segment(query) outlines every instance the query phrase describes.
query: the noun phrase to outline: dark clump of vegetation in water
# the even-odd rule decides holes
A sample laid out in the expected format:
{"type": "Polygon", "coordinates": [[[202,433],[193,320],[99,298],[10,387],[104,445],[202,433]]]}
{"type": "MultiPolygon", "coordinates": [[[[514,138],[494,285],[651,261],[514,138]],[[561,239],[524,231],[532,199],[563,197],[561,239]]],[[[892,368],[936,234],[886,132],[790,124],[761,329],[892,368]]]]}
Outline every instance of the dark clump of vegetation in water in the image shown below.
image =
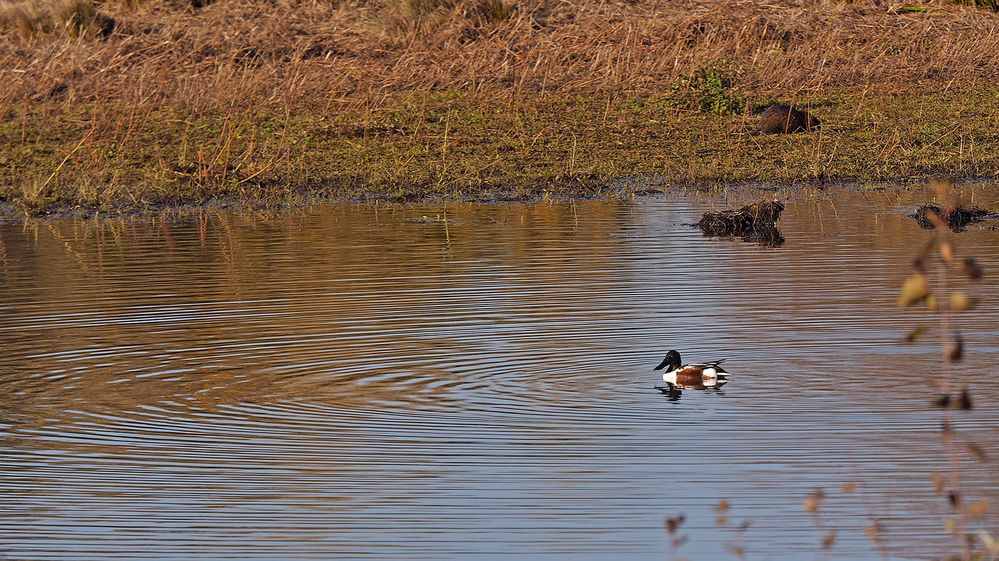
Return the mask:
{"type": "Polygon", "coordinates": [[[721,237],[740,236],[746,241],[750,241],[770,246],[782,245],[784,241],[776,224],[784,208],[783,204],[777,201],[763,201],[750,205],[746,205],[735,211],[709,212],[704,214],[697,225],[706,236],[721,237]]]}
{"type": "Polygon", "coordinates": [[[945,209],[935,204],[926,204],[918,207],[915,214],[911,215],[923,229],[933,229],[939,224],[944,224],[955,232],[962,232],[969,224],[986,220],[992,215],[989,211],[976,207],[956,207],[945,209]]]}

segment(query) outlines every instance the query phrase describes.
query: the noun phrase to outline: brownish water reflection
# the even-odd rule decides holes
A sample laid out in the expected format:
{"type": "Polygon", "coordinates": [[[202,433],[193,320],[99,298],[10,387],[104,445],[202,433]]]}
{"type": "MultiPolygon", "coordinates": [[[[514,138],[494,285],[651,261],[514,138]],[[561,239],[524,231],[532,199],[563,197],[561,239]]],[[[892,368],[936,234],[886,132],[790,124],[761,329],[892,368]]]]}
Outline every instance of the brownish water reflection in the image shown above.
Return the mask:
{"type": "MultiPolygon", "coordinates": [[[[488,558],[519,555],[534,559],[661,559],[666,549],[661,523],[664,514],[686,512],[692,539],[682,552],[700,560],[724,555],[711,506],[722,497],[734,504],[733,516],[757,519],[746,544],[761,557],[793,560],[816,550],[823,533],[800,508],[801,499],[818,487],[834,490],[847,479],[864,484],[865,499],[833,499],[825,525],[842,529],[832,558],[877,559],[862,530],[872,512],[882,517],[893,547],[902,556],[924,558],[946,550],[940,514],[946,510],[932,492],[929,475],[943,468],[938,413],[927,409],[938,370],[934,344],[896,344],[917,314],[892,309],[896,288],[924,233],[905,214],[925,193],[837,191],[793,194],[780,226],[787,242],[779,248],[704,238],[690,224],[702,210],[726,203],[713,195],[679,196],[631,202],[433,207],[335,206],[268,214],[203,213],[180,221],[50,221],[0,225],[0,427],[5,505],[0,511],[0,546],[15,559],[488,558]],[[673,403],[651,388],[659,377],[650,370],[671,347],[691,360],[725,358],[733,379],[719,392],[686,391],[673,403]]],[[[958,372],[969,374],[979,408],[960,417],[961,434],[997,458],[994,367],[998,352],[994,276],[989,276],[966,338],[971,353],[958,372]]],[[[957,239],[999,272],[998,232],[974,227],[957,239]]],[[[993,466],[968,460],[964,466],[969,496],[995,496],[999,485],[993,466]]],[[[983,205],[994,203],[983,189],[967,191],[983,205]]]]}

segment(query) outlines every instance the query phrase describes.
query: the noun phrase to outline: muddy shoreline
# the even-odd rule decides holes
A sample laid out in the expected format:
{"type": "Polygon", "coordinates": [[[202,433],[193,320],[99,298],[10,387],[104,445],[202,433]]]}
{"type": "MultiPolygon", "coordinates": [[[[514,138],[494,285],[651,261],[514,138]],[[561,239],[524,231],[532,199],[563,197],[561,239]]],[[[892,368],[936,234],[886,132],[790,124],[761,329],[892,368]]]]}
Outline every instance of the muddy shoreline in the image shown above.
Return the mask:
{"type": "MultiPolygon", "coordinates": [[[[541,186],[532,190],[492,190],[486,193],[470,194],[459,198],[430,193],[417,196],[390,197],[379,193],[366,193],[350,196],[342,196],[306,191],[291,194],[283,199],[232,197],[180,202],[160,202],[141,207],[122,207],[112,210],[96,208],[58,207],[29,212],[7,203],[0,203],[0,220],[10,222],[56,219],[129,219],[158,218],[179,219],[202,212],[280,212],[292,209],[304,209],[333,204],[435,205],[496,204],[518,203],[533,204],[545,202],[555,204],[576,201],[613,200],[627,201],[666,195],[696,192],[709,193],[725,192],[735,200],[749,202],[806,190],[825,192],[845,189],[872,193],[883,192],[901,192],[924,189],[927,183],[923,180],[867,181],[789,182],[743,181],[721,184],[708,182],[689,185],[669,185],[656,178],[633,177],[620,179],[610,185],[580,187],[575,190],[548,190],[541,186]]],[[[999,180],[991,177],[975,177],[956,180],[957,187],[971,186],[999,189],[999,180]]]]}

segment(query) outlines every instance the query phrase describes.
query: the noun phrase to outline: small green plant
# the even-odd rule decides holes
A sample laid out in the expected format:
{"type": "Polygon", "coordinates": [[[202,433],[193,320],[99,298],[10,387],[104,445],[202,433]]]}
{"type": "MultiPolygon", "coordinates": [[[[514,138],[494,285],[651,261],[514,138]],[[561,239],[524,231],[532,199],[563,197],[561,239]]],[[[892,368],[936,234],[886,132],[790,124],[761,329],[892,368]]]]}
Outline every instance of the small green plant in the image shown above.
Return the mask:
{"type": "Polygon", "coordinates": [[[732,82],[729,76],[715,67],[698,69],[690,77],[675,83],[672,89],[674,99],[681,107],[722,115],[735,115],[743,113],[746,103],[744,96],[731,92],[732,82]]]}

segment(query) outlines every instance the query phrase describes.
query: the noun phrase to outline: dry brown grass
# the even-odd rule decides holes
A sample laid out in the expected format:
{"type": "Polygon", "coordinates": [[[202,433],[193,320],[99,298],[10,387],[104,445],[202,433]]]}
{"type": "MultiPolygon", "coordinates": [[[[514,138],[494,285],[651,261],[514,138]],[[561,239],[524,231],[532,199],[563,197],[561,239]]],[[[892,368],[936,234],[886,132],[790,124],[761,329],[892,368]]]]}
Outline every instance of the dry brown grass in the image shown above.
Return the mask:
{"type": "Polygon", "coordinates": [[[341,103],[375,104],[384,93],[408,90],[500,90],[514,97],[558,94],[655,94],[700,67],[727,67],[739,91],[792,98],[838,87],[889,88],[920,82],[944,86],[953,82],[978,83],[999,80],[999,16],[985,9],[929,4],[924,12],[901,12],[886,3],[788,0],[764,5],[744,0],[576,3],[537,0],[513,4],[492,0],[394,0],[359,2],[280,0],[265,3],[242,0],[224,0],[196,10],[186,3],[133,2],[99,4],[100,15],[115,18],[115,30],[107,39],[88,32],[84,40],[50,32],[59,25],[43,24],[33,31],[5,23],[0,45],[0,106],[20,102],[121,103],[173,107],[187,111],[250,109],[327,109],[341,103]]]}
{"type": "Polygon", "coordinates": [[[996,84],[999,79],[999,14],[940,1],[784,0],[763,4],[747,0],[612,0],[605,2],[481,0],[165,0],[0,0],[0,187],[0,201],[33,209],[142,207],[226,196],[271,198],[291,189],[345,196],[484,196],[493,188],[561,182],[568,189],[634,173],[659,173],[671,182],[912,178],[932,173],[958,177],[996,174],[996,84]],[[737,133],[747,127],[749,105],[770,98],[808,106],[821,103],[822,134],[769,142],[737,133]]]}
{"type": "Polygon", "coordinates": [[[0,30],[17,34],[24,38],[31,39],[39,35],[50,34],[59,34],[74,37],[105,37],[113,33],[115,21],[99,12],[96,5],[88,0],[20,0],[12,1],[0,1],[0,30]]]}

